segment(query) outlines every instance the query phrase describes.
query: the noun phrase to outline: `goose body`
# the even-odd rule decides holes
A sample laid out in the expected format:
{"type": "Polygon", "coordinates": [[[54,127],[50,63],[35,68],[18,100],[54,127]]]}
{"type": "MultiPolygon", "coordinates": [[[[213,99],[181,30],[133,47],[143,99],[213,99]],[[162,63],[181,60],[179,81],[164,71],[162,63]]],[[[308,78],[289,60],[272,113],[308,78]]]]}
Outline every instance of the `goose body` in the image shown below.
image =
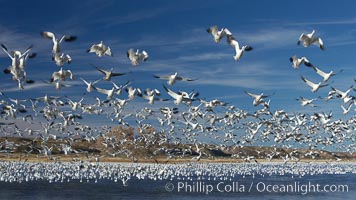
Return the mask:
{"type": "Polygon", "coordinates": [[[159,79],[166,80],[167,80],[167,84],[170,85],[174,85],[176,81],[194,81],[195,79],[186,78],[184,77],[178,76],[178,74],[176,71],[175,73],[170,75],[158,76],[154,75],[154,77],[159,79]]]}
{"type": "Polygon", "coordinates": [[[72,70],[63,70],[63,68],[61,68],[58,72],[54,72],[52,75],[52,79],[51,80],[52,82],[58,80],[64,81],[65,80],[69,77],[71,79],[73,79],[73,75],[71,71],[72,70]]]}
{"type": "Polygon", "coordinates": [[[301,78],[307,85],[311,87],[311,92],[315,93],[316,92],[321,88],[326,86],[329,84],[322,84],[321,82],[317,83],[314,83],[310,81],[302,76],[301,77],[301,78]]]}
{"type": "Polygon", "coordinates": [[[309,105],[313,107],[315,107],[317,106],[313,104],[313,101],[317,100],[317,98],[311,99],[307,99],[303,97],[298,98],[300,99],[296,99],[300,102],[301,106],[305,106],[309,105]]]}
{"type": "Polygon", "coordinates": [[[245,45],[240,48],[240,46],[237,40],[231,35],[227,35],[227,40],[229,44],[233,47],[234,47],[235,51],[235,55],[233,57],[235,61],[241,60],[240,59],[245,51],[251,51],[252,49],[252,47],[247,45],[245,45]]]}
{"type": "Polygon", "coordinates": [[[87,85],[86,90],[88,92],[92,92],[94,89],[95,84],[99,82],[101,79],[99,79],[93,82],[89,82],[85,80],[82,78],[80,79],[87,85]]]}
{"type": "Polygon", "coordinates": [[[69,63],[67,64],[71,63],[72,59],[70,56],[70,55],[62,53],[61,54],[59,53],[54,53],[52,59],[56,64],[56,65],[60,67],[61,65],[62,67],[65,63],[69,63]]]}
{"type": "Polygon", "coordinates": [[[313,32],[307,34],[303,33],[301,34],[297,43],[298,45],[302,44],[304,47],[308,47],[312,44],[316,45],[317,46],[321,49],[324,50],[324,45],[323,41],[320,37],[316,37],[315,34],[315,30],[311,31],[313,32]]]}
{"type": "Polygon", "coordinates": [[[353,87],[352,85],[351,87],[344,92],[340,90],[333,87],[331,87],[332,91],[334,91],[338,94],[340,99],[342,99],[344,104],[347,104],[350,100],[354,99],[354,97],[349,95],[349,94],[351,91],[353,87]]]}
{"type": "Polygon", "coordinates": [[[308,59],[305,57],[298,58],[298,57],[294,55],[294,56],[290,58],[291,63],[292,61],[293,67],[294,69],[298,69],[301,64],[303,64],[309,67],[311,67],[312,66],[308,59]]]}
{"type": "Polygon", "coordinates": [[[134,66],[138,65],[141,61],[146,62],[149,57],[148,53],[147,52],[143,50],[144,51],[140,52],[139,51],[137,48],[136,53],[133,49],[129,49],[127,52],[127,56],[131,62],[132,65],[134,66]]]}
{"type": "Polygon", "coordinates": [[[108,81],[110,81],[112,77],[125,75],[127,73],[117,73],[113,72],[113,68],[109,69],[111,70],[106,70],[96,67],[95,67],[98,71],[104,74],[103,80],[108,81]]]}
{"type": "Polygon", "coordinates": [[[59,39],[57,39],[54,33],[47,31],[43,31],[42,33],[41,31],[41,36],[47,39],[51,39],[53,43],[52,52],[53,53],[55,54],[61,52],[60,45],[63,41],[69,42],[74,41],[78,38],[76,36],[64,35],[59,39]]]}
{"type": "Polygon", "coordinates": [[[174,102],[177,106],[178,105],[183,102],[188,104],[190,105],[194,99],[188,97],[190,96],[185,92],[179,92],[177,93],[171,90],[165,86],[163,86],[167,93],[173,98],[174,98],[174,102]]]}
{"type": "Polygon", "coordinates": [[[217,26],[211,26],[211,27],[207,29],[207,32],[211,34],[212,35],[214,40],[216,43],[220,42],[220,40],[224,37],[228,35],[232,35],[230,31],[226,28],[222,28],[220,31],[217,26]]]}
{"type": "Polygon", "coordinates": [[[95,44],[90,47],[87,51],[89,53],[94,53],[99,57],[101,57],[105,55],[112,56],[113,56],[113,55],[109,46],[106,46],[105,43],[104,45],[102,40],[99,44],[95,44]]]}
{"type": "Polygon", "coordinates": [[[331,72],[327,73],[321,70],[315,66],[312,67],[315,72],[322,77],[324,82],[326,82],[333,76],[337,74],[333,71],[329,71],[331,72]]]}
{"type": "Polygon", "coordinates": [[[255,106],[259,105],[265,102],[263,99],[264,98],[271,96],[269,95],[264,95],[263,93],[259,94],[255,94],[245,91],[245,95],[246,94],[251,97],[254,98],[253,103],[254,107],[255,106]]]}

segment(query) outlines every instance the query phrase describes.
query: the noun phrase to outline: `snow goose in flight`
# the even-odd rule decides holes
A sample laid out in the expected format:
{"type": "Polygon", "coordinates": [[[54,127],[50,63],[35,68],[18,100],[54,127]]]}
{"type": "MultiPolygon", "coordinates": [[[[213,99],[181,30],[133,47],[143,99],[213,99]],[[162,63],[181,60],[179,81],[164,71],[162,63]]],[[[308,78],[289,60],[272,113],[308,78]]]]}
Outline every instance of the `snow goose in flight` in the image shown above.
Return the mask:
{"type": "Polygon", "coordinates": [[[169,85],[174,85],[176,81],[194,81],[197,79],[192,79],[179,76],[177,72],[173,73],[175,74],[170,75],[158,76],[154,75],[154,77],[159,79],[166,80],[169,85]]]}
{"type": "Polygon", "coordinates": [[[109,46],[105,46],[107,45],[103,44],[103,41],[102,41],[98,44],[94,44],[86,51],[89,53],[94,53],[92,52],[97,53],[95,54],[99,57],[105,56],[103,55],[113,56],[113,55],[109,46]]]}
{"type": "Polygon", "coordinates": [[[63,68],[61,68],[58,72],[54,72],[52,75],[51,83],[52,82],[58,80],[62,80],[62,81],[66,80],[67,76],[68,77],[71,79],[73,79],[73,75],[71,71],[72,70],[63,70],[63,68]]]}
{"type": "Polygon", "coordinates": [[[137,94],[137,96],[138,96],[142,94],[141,90],[138,88],[129,87],[125,88],[125,89],[128,94],[128,96],[129,100],[133,100],[137,94]]]}
{"type": "Polygon", "coordinates": [[[113,85],[112,89],[104,89],[96,87],[97,86],[92,86],[94,89],[100,93],[108,95],[107,96],[108,101],[110,98],[111,100],[113,96],[117,90],[117,86],[115,86],[113,85]]]}
{"type": "MultiPolygon", "coordinates": [[[[21,52],[17,50],[11,51],[11,53],[10,54],[7,48],[4,44],[1,44],[1,46],[2,50],[6,53],[11,60],[11,66],[9,67],[16,68],[21,68],[23,71],[25,68],[25,62],[27,59],[28,58],[33,58],[37,55],[34,53],[29,53],[33,46],[32,45],[27,48],[24,53],[21,53],[21,52]]],[[[8,70],[4,70],[5,73],[10,73],[10,69],[6,69],[8,70]]]]}
{"type": "Polygon", "coordinates": [[[240,48],[240,46],[237,40],[231,35],[227,35],[227,40],[230,45],[234,47],[235,51],[235,56],[233,56],[234,60],[236,61],[240,60],[240,59],[242,56],[244,51],[251,51],[253,48],[251,46],[245,45],[240,48]]]}
{"type": "Polygon", "coordinates": [[[94,89],[95,84],[96,84],[101,80],[103,79],[99,79],[93,82],[90,81],[90,82],[87,81],[82,78],[80,78],[87,86],[86,91],[88,92],[92,92],[94,89]]]}
{"type": "Polygon", "coordinates": [[[196,99],[189,98],[189,97],[186,92],[179,92],[177,93],[169,89],[165,86],[163,84],[163,86],[166,91],[171,97],[175,99],[174,102],[177,106],[178,105],[183,102],[188,104],[189,105],[196,99]]]}
{"type": "Polygon", "coordinates": [[[115,73],[114,74],[113,69],[112,67],[109,71],[107,70],[102,69],[95,66],[94,66],[98,71],[104,74],[103,80],[108,81],[112,80],[111,79],[111,77],[120,76],[127,74],[125,73],[115,73]]]}
{"type": "Polygon", "coordinates": [[[313,32],[307,34],[303,33],[301,34],[297,43],[299,46],[302,43],[304,47],[308,47],[312,44],[316,45],[317,47],[318,45],[321,50],[324,50],[324,45],[322,39],[319,37],[315,37],[315,30],[311,31],[313,32]]]}
{"type": "Polygon", "coordinates": [[[130,81],[128,81],[123,85],[118,86],[113,82],[111,80],[111,82],[116,89],[116,95],[118,95],[118,96],[122,94],[123,89],[124,89],[130,85],[131,84],[130,81]]]}
{"type": "Polygon", "coordinates": [[[220,42],[220,40],[224,37],[228,35],[232,35],[232,34],[227,28],[223,28],[219,31],[217,26],[215,25],[216,26],[212,26],[206,30],[208,31],[207,32],[211,34],[213,36],[214,40],[216,43],[220,42]]]}
{"type": "Polygon", "coordinates": [[[251,97],[254,98],[253,103],[254,106],[256,106],[265,102],[263,98],[266,98],[272,95],[265,95],[262,93],[258,95],[259,94],[255,94],[245,91],[245,95],[246,94],[251,97]]]}
{"type": "Polygon", "coordinates": [[[304,57],[298,58],[295,54],[294,56],[290,58],[290,62],[292,62],[293,66],[294,69],[298,69],[301,64],[304,64],[305,66],[312,67],[312,65],[306,57],[304,57]]]}
{"type": "Polygon", "coordinates": [[[137,95],[147,100],[149,104],[153,105],[155,101],[166,101],[169,99],[164,99],[156,97],[156,96],[160,96],[161,93],[156,89],[151,90],[151,89],[148,88],[145,90],[145,94],[147,95],[139,94],[137,95]]]}
{"type": "MultiPolygon", "coordinates": [[[[312,66],[313,70],[319,75],[322,77],[324,82],[326,82],[333,76],[337,74],[338,73],[333,72],[335,71],[331,71],[328,73],[324,72],[315,66],[312,66]]],[[[344,71],[341,68],[340,72],[344,71]]]]}
{"type": "Polygon", "coordinates": [[[321,82],[317,83],[318,84],[312,82],[305,78],[306,77],[301,76],[301,78],[307,85],[311,87],[311,91],[314,93],[318,91],[320,87],[321,88],[329,85],[327,84],[322,84],[321,82]]]}
{"type": "Polygon", "coordinates": [[[313,101],[317,100],[318,98],[311,99],[307,99],[301,96],[299,97],[301,98],[295,100],[298,100],[300,102],[301,106],[305,106],[309,105],[313,107],[317,107],[314,103],[313,105],[313,101]]]}
{"type": "Polygon", "coordinates": [[[351,91],[353,87],[353,85],[351,85],[349,89],[344,92],[340,90],[333,87],[331,87],[332,91],[335,91],[339,96],[340,94],[339,98],[343,100],[344,104],[347,104],[350,100],[354,99],[354,97],[349,95],[349,94],[351,91]]]}
{"type": "Polygon", "coordinates": [[[57,53],[61,52],[60,45],[61,42],[64,41],[69,42],[74,41],[78,38],[76,36],[64,35],[58,40],[55,36],[55,34],[51,32],[46,31],[42,31],[44,32],[41,32],[41,36],[48,39],[51,39],[53,43],[52,53],[57,53]]]}
{"type": "Polygon", "coordinates": [[[341,106],[342,111],[343,109],[343,113],[344,115],[348,114],[351,109],[351,108],[353,104],[353,102],[351,102],[346,109],[342,104],[341,106]]]}
{"type": "Polygon", "coordinates": [[[58,65],[59,67],[64,65],[64,63],[66,63],[70,64],[72,60],[70,56],[68,54],[60,53],[62,54],[56,53],[54,53],[52,57],[52,60],[56,63],[57,67],[58,65]]]}
{"type": "Polygon", "coordinates": [[[138,48],[135,53],[134,50],[132,48],[127,51],[127,56],[130,60],[133,66],[134,66],[138,65],[140,61],[144,61],[143,62],[147,61],[147,60],[149,56],[147,52],[143,50],[140,54],[138,48]]]}
{"type": "Polygon", "coordinates": [[[11,74],[12,76],[12,80],[14,80],[18,82],[18,85],[19,89],[24,89],[23,84],[26,83],[31,84],[35,82],[34,80],[27,79],[27,74],[25,70],[25,61],[29,58],[33,58],[32,55],[33,54],[27,54],[23,57],[21,56],[21,52],[17,51],[14,52],[14,57],[16,57],[15,53],[16,55],[17,53],[17,57],[21,59],[19,59],[19,64],[17,67],[11,66],[10,66],[2,71],[6,74],[11,74]]]}

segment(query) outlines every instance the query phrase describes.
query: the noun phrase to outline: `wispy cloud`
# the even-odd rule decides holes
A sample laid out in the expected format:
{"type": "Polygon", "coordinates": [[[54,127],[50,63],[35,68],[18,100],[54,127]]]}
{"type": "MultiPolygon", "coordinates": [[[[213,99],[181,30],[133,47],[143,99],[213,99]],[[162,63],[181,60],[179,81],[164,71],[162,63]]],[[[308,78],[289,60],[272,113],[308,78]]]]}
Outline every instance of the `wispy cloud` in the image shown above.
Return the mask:
{"type": "MultiPolygon", "coordinates": [[[[9,51],[14,50],[26,51],[24,50],[31,45],[34,45],[34,49],[37,51],[42,51],[45,47],[42,46],[43,38],[41,38],[39,34],[36,36],[32,34],[23,33],[4,26],[0,24],[0,43],[4,44],[8,49],[9,51]]],[[[4,53],[0,53],[0,57],[8,56],[4,53]]]]}
{"type": "Polygon", "coordinates": [[[349,19],[337,19],[329,20],[317,21],[313,21],[295,22],[289,22],[285,24],[289,25],[298,25],[302,26],[311,25],[349,25],[356,24],[356,18],[351,18],[349,19]]]}
{"type": "Polygon", "coordinates": [[[295,45],[299,37],[303,30],[292,28],[282,28],[270,27],[272,28],[267,28],[257,29],[255,32],[241,33],[237,39],[239,39],[240,37],[241,43],[245,43],[250,45],[253,46],[257,46],[261,49],[273,49],[280,48],[288,46],[295,45]]]}
{"type": "Polygon", "coordinates": [[[175,7],[169,6],[167,7],[160,7],[149,9],[135,10],[137,11],[132,12],[119,16],[107,17],[94,20],[91,21],[92,24],[102,24],[103,29],[104,28],[109,28],[123,24],[136,22],[147,19],[153,18],[162,14],[167,13],[173,9],[175,7]]]}

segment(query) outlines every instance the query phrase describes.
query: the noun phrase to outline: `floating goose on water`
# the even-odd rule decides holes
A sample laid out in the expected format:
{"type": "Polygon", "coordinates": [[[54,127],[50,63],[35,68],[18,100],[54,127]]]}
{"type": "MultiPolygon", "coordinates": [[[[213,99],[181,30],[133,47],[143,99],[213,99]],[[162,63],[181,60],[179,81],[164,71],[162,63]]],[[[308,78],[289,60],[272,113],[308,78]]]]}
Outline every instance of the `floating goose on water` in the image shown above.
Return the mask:
{"type": "Polygon", "coordinates": [[[209,33],[213,36],[214,40],[216,43],[220,42],[220,40],[224,37],[228,35],[232,35],[232,34],[227,28],[223,28],[219,31],[217,26],[211,26],[211,27],[207,29],[208,34],[209,33]]]}
{"type": "Polygon", "coordinates": [[[322,84],[321,82],[317,83],[318,84],[312,82],[308,80],[302,76],[301,77],[301,78],[307,85],[311,87],[311,91],[314,93],[318,91],[320,87],[321,88],[329,85],[327,84],[322,84]]]}
{"type": "Polygon", "coordinates": [[[143,50],[140,54],[138,48],[135,53],[133,49],[129,49],[127,53],[127,56],[130,60],[133,66],[134,66],[138,65],[140,61],[144,61],[143,62],[147,61],[148,57],[149,57],[147,52],[143,50]]]}
{"type": "Polygon", "coordinates": [[[231,35],[227,35],[227,40],[230,45],[234,47],[235,51],[235,56],[233,57],[235,60],[236,61],[240,60],[240,59],[242,56],[244,51],[251,51],[253,48],[251,46],[245,45],[240,48],[240,46],[237,40],[231,35]]]}
{"type": "Polygon", "coordinates": [[[55,53],[59,53],[61,51],[60,47],[60,43],[63,41],[69,42],[74,41],[78,38],[76,36],[64,35],[58,40],[55,36],[55,34],[51,32],[45,31],[43,32],[41,32],[41,36],[45,38],[50,39],[52,40],[53,44],[52,52],[55,53]]]}
{"type": "Polygon", "coordinates": [[[319,37],[315,37],[315,30],[311,31],[313,32],[307,34],[303,33],[301,34],[297,43],[299,46],[302,43],[304,47],[308,47],[312,44],[319,46],[320,49],[324,50],[324,44],[321,38],[319,37]]]}
{"type": "Polygon", "coordinates": [[[102,40],[99,44],[95,44],[90,47],[87,51],[89,53],[94,53],[92,52],[97,53],[95,54],[99,57],[105,56],[103,55],[113,56],[113,55],[109,46],[106,46],[105,43],[104,45],[102,40]]]}
{"type": "Polygon", "coordinates": [[[293,64],[293,68],[296,69],[298,69],[301,64],[304,64],[305,66],[312,67],[312,65],[306,57],[304,57],[298,58],[295,54],[294,56],[290,58],[290,60],[293,64]]]}
{"type": "Polygon", "coordinates": [[[194,81],[197,79],[192,79],[178,76],[178,74],[176,71],[175,73],[171,75],[159,76],[154,75],[154,77],[160,79],[167,80],[167,83],[170,85],[174,85],[176,81],[194,81]]]}

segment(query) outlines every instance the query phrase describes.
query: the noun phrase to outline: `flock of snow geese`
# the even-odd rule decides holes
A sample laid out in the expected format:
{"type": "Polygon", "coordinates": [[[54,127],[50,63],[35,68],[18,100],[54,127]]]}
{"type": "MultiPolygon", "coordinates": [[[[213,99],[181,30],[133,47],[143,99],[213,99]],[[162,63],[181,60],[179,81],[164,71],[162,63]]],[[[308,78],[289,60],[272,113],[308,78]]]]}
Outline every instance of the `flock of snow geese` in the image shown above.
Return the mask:
{"type": "MultiPolygon", "coordinates": [[[[306,147],[310,152],[305,157],[315,157],[315,149],[332,149],[346,151],[352,154],[356,149],[355,137],[356,129],[356,115],[345,120],[334,119],[332,113],[289,113],[284,110],[270,110],[270,100],[265,100],[272,95],[244,92],[253,99],[252,104],[256,107],[257,111],[251,112],[240,109],[233,105],[218,99],[208,100],[199,97],[199,92],[193,90],[189,92],[183,91],[175,91],[163,84],[163,88],[173,100],[174,104],[165,103],[161,108],[149,107],[156,102],[168,102],[171,98],[162,98],[159,89],[143,89],[131,87],[131,81],[119,86],[113,82],[113,77],[127,74],[115,72],[113,68],[109,70],[93,66],[103,77],[93,81],[89,81],[81,77],[87,93],[96,92],[106,95],[106,100],[95,96],[95,100],[86,98],[85,93],[78,101],[66,96],[52,96],[46,95],[37,98],[17,99],[9,97],[4,93],[0,93],[1,101],[1,132],[6,136],[15,135],[42,139],[42,149],[32,149],[46,156],[51,156],[51,152],[55,147],[66,154],[76,152],[71,146],[52,146],[47,142],[51,138],[68,140],[68,145],[72,143],[71,137],[79,136],[88,141],[95,141],[98,136],[104,136],[106,146],[118,147],[125,142],[105,135],[112,128],[107,125],[94,127],[84,118],[92,116],[108,118],[117,125],[138,127],[134,142],[141,141],[148,145],[154,143],[191,144],[190,151],[195,151],[198,155],[193,159],[198,160],[202,157],[209,156],[201,149],[212,143],[221,149],[228,146],[261,145],[289,148],[306,147]],[[142,98],[148,101],[147,107],[144,103],[141,109],[124,108],[136,98],[142,98]],[[112,83],[112,88],[101,88],[96,85],[101,81],[112,83]],[[149,135],[143,131],[154,127],[154,132],[149,135]],[[19,121],[27,124],[25,129],[20,127],[19,121]]],[[[72,57],[61,50],[62,43],[75,41],[77,36],[65,35],[59,38],[53,32],[41,32],[43,38],[52,40],[53,44],[52,53],[52,60],[60,69],[52,74],[50,83],[55,85],[56,90],[66,86],[65,82],[76,78],[70,69],[64,69],[72,62],[72,57]]],[[[12,79],[17,82],[19,89],[23,90],[25,84],[32,84],[36,81],[27,78],[25,65],[27,61],[36,57],[36,53],[31,53],[32,45],[23,52],[17,50],[9,51],[5,44],[1,44],[2,49],[11,60],[10,66],[4,69],[4,73],[12,75],[12,79]]],[[[292,56],[290,60],[294,69],[298,69],[302,64],[310,68],[323,78],[320,82],[315,83],[302,76],[302,80],[315,94],[320,88],[328,86],[330,78],[338,73],[331,71],[327,73],[317,67],[305,57],[292,56]]],[[[252,51],[252,47],[248,45],[241,46],[230,31],[226,28],[219,29],[216,25],[206,30],[217,44],[225,38],[227,43],[234,48],[233,59],[237,61],[241,59],[244,52],[252,51]]],[[[341,107],[346,117],[351,110],[352,106],[356,104],[355,97],[350,93],[354,90],[351,86],[346,92],[331,86],[331,90],[325,100],[338,99],[342,101],[341,107]]],[[[315,36],[314,30],[310,33],[301,35],[297,43],[306,47],[315,45],[324,50],[324,44],[321,38],[315,36]]],[[[127,50],[127,57],[133,66],[148,61],[149,55],[146,51],[136,50],[132,49],[127,50]]],[[[180,76],[177,72],[167,75],[154,75],[153,78],[166,81],[170,87],[180,81],[190,82],[198,80],[180,76]]],[[[87,53],[95,53],[97,57],[114,56],[110,48],[102,42],[87,48],[87,53]]],[[[302,106],[316,106],[313,102],[323,97],[311,99],[301,97],[297,99],[302,106]]],[[[11,152],[16,145],[11,146],[9,141],[0,144],[2,152],[11,152]]],[[[156,152],[163,152],[169,157],[177,156],[174,150],[162,147],[156,152]]],[[[109,152],[106,156],[129,155],[121,150],[117,152],[109,152]]],[[[286,161],[297,157],[292,155],[283,155],[286,161]]],[[[271,152],[269,159],[278,157],[278,152],[271,152]]],[[[233,157],[245,159],[251,159],[238,154],[233,157]]]]}
{"type": "Polygon", "coordinates": [[[16,182],[21,183],[33,181],[47,181],[50,183],[59,183],[78,182],[82,183],[91,182],[97,183],[103,180],[107,180],[115,182],[121,182],[124,187],[129,186],[131,181],[139,180],[164,181],[201,181],[206,184],[218,181],[232,182],[238,180],[238,184],[243,184],[245,180],[251,181],[251,178],[262,179],[268,176],[274,176],[278,175],[290,177],[302,177],[306,175],[342,175],[349,174],[354,175],[356,166],[351,163],[335,163],[331,164],[321,163],[289,163],[285,165],[280,165],[273,163],[267,164],[245,163],[241,163],[237,165],[233,163],[189,163],[167,164],[137,163],[110,163],[94,162],[90,163],[80,162],[66,162],[56,163],[52,162],[42,163],[32,163],[20,161],[21,162],[1,162],[0,166],[5,173],[0,174],[0,181],[10,183],[16,182]]]}

